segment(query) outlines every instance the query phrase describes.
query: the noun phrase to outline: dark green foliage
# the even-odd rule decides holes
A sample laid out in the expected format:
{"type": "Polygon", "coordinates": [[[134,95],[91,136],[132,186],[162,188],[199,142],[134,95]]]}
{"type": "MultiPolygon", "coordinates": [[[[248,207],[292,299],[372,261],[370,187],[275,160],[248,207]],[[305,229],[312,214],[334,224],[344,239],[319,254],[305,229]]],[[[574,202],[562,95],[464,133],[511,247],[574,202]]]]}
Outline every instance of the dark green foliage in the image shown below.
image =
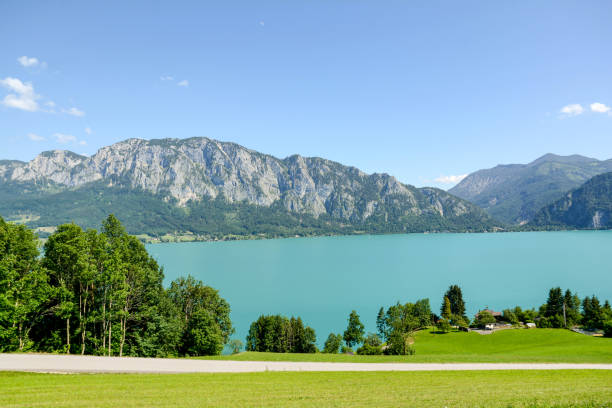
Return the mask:
{"type": "Polygon", "coordinates": [[[181,277],[171,282],[168,292],[169,297],[174,305],[179,309],[182,321],[188,324],[192,315],[203,310],[212,318],[215,326],[217,326],[222,337],[222,344],[227,343],[234,330],[231,323],[230,316],[230,306],[224,299],[220,297],[217,290],[205,285],[201,281],[197,280],[191,275],[186,278],[181,277]]]}
{"type": "Polygon", "coordinates": [[[357,350],[357,354],[362,355],[383,355],[382,343],[379,336],[373,333],[369,333],[365,338],[362,346],[357,350]]]}
{"type": "Polygon", "coordinates": [[[61,224],[46,242],[44,256],[40,260],[35,235],[23,226],[8,225],[0,217],[0,341],[1,351],[26,350],[103,355],[158,356],[176,356],[179,352],[191,354],[219,354],[232,331],[228,305],[214,290],[190,278],[176,281],[171,293],[162,288],[163,272],[154,259],[149,256],[141,242],[127,233],[117,218],[112,215],[104,219],[102,233],[92,230],[83,231],[77,224],[61,224]],[[192,305],[189,316],[184,312],[186,303],[192,305]]]}
{"type": "Polygon", "coordinates": [[[343,340],[342,335],[338,334],[330,333],[330,334],[324,344],[324,348],[322,352],[324,353],[337,354],[339,351],[343,340]]]}
{"type": "Polygon", "coordinates": [[[585,297],[582,304],[583,316],[582,324],[587,328],[592,329],[604,329],[604,322],[612,318],[612,313],[611,313],[609,304],[606,300],[607,307],[602,307],[598,298],[593,295],[592,297],[585,297]]]}
{"type": "Polygon", "coordinates": [[[579,323],[582,317],[580,313],[580,301],[577,295],[572,294],[569,289],[563,293],[560,287],[550,289],[546,304],[540,306],[540,318],[537,323],[539,327],[561,328],[565,327],[569,328],[579,323]]]}
{"type": "Polygon", "coordinates": [[[344,331],[343,338],[348,347],[352,348],[354,346],[360,344],[363,340],[365,331],[365,327],[361,322],[359,316],[354,309],[349,315],[347,329],[344,331]]]}
{"type": "Polygon", "coordinates": [[[505,309],[502,313],[502,319],[507,322],[512,324],[513,325],[518,325],[520,321],[516,313],[513,311],[509,309],[505,309]]]}
{"type": "Polygon", "coordinates": [[[571,191],[556,201],[542,208],[534,217],[529,226],[553,229],[557,228],[594,229],[612,229],[612,171],[594,177],[575,190],[571,191]]]}
{"type": "Polygon", "coordinates": [[[605,337],[612,337],[612,319],[604,322],[603,326],[604,334],[605,337]]]}
{"type": "MultiPolygon", "coordinates": [[[[465,316],[465,303],[463,299],[461,288],[457,285],[451,285],[447,291],[444,296],[449,299],[450,305],[451,315],[465,316]]],[[[452,316],[448,316],[449,319],[452,316]]]]}
{"type": "Polygon", "coordinates": [[[473,325],[477,327],[484,328],[487,324],[491,324],[496,322],[495,318],[490,312],[485,310],[486,311],[479,311],[475,318],[473,322],[473,325]]]}
{"type": "Polygon", "coordinates": [[[378,333],[380,337],[384,340],[386,340],[387,327],[386,325],[385,312],[383,307],[381,307],[377,315],[376,324],[378,333]]]}
{"type": "Polygon", "coordinates": [[[49,309],[50,305],[48,301],[51,289],[48,283],[48,273],[41,265],[38,258],[39,254],[37,243],[37,239],[32,232],[24,227],[6,223],[0,216],[0,352],[17,350],[24,351],[31,349],[34,345],[30,338],[30,333],[32,329],[49,309]]]}
{"type": "Polygon", "coordinates": [[[251,324],[247,337],[246,348],[247,351],[290,353],[316,353],[316,337],[314,329],[304,325],[300,317],[288,319],[286,317],[279,315],[266,316],[262,315],[256,321],[251,324]]]}
{"type": "Polygon", "coordinates": [[[182,348],[182,353],[186,355],[193,355],[197,356],[204,355],[219,355],[223,349],[224,342],[224,338],[220,328],[216,323],[214,317],[205,309],[202,308],[195,311],[190,317],[187,323],[183,337],[182,348]]]}
{"type": "Polygon", "coordinates": [[[386,330],[385,337],[387,340],[386,354],[403,355],[410,355],[414,353],[414,349],[412,345],[414,332],[431,324],[431,312],[428,299],[423,299],[413,303],[407,303],[403,305],[399,303],[388,308],[385,314],[385,324],[386,330]]]}

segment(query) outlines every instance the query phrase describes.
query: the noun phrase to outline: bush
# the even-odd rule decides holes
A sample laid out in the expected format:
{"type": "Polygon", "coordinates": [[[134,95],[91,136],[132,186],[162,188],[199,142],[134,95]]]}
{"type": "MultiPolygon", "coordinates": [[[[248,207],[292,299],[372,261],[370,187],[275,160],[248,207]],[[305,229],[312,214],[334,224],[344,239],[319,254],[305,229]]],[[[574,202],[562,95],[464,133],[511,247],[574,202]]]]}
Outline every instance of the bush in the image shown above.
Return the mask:
{"type": "Polygon", "coordinates": [[[330,333],[330,334],[325,342],[323,351],[321,352],[326,353],[337,354],[342,344],[342,335],[338,334],[330,333]]]}
{"type": "Polygon", "coordinates": [[[468,327],[469,323],[467,319],[463,316],[457,315],[452,315],[451,317],[450,324],[460,327],[468,327]]]}
{"type": "Polygon", "coordinates": [[[441,318],[437,323],[436,327],[440,332],[447,333],[451,331],[451,326],[448,320],[443,318],[441,318]]]}
{"type": "Polygon", "coordinates": [[[607,320],[609,321],[605,321],[603,326],[604,334],[605,337],[612,337],[612,320],[607,320]]]}
{"type": "Polygon", "coordinates": [[[341,348],[341,353],[344,354],[353,354],[353,352],[352,348],[344,345],[342,345],[341,348]]]}
{"type": "Polygon", "coordinates": [[[378,345],[379,346],[374,346],[367,344],[365,344],[358,349],[357,350],[357,354],[360,355],[382,355],[383,353],[382,346],[378,345]]]}

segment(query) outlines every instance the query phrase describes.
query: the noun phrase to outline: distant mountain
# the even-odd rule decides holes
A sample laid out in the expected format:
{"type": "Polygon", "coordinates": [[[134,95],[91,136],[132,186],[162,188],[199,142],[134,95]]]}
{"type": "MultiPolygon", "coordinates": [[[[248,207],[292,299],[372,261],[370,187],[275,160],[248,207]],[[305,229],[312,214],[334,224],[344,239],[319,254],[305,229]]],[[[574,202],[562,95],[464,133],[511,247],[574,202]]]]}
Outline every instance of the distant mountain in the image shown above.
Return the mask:
{"type": "Polygon", "coordinates": [[[476,171],[469,175],[456,186],[449,190],[450,193],[474,203],[487,211],[492,217],[511,224],[523,224],[531,220],[538,210],[558,199],[566,192],[579,186],[596,175],[612,171],[612,160],[603,161],[578,155],[562,156],[547,154],[528,164],[519,164],[499,165],[490,169],[476,171]]]}
{"type": "Polygon", "coordinates": [[[529,225],[537,227],[551,227],[585,229],[612,229],[612,171],[594,177],[580,187],[565,194],[562,198],[543,208],[536,214],[529,225]]]}
{"type": "Polygon", "coordinates": [[[95,227],[106,214],[113,212],[125,223],[130,233],[157,236],[165,234],[189,234],[204,238],[259,235],[268,236],[309,235],[337,233],[453,231],[481,231],[494,229],[499,225],[475,205],[435,188],[418,188],[403,184],[387,174],[366,174],[355,168],[320,158],[308,158],[296,155],[281,160],[234,144],[204,138],[151,140],[131,139],[101,149],[90,158],[66,151],[44,152],[28,163],[13,161],[0,161],[0,214],[6,218],[24,222],[45,232],[58,223],[74,221],[84,226],[95,227]]]}

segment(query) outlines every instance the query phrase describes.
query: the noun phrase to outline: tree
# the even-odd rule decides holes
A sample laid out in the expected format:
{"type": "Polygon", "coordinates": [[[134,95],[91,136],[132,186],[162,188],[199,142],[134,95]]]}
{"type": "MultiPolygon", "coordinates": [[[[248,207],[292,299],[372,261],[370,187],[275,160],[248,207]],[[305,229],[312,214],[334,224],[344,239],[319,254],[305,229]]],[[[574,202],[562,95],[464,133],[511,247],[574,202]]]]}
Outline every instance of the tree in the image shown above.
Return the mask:
{"type": "Polygon", "coordinates": [[[550,289],[547,301],[545,306],[544,317],[551,317],[557,315],[563,315],[563,310],[564,298],[560,287],[550,289]]]}
{"type": "Polygon", "coordinates": [[[441,314],[442,318],[446,319],[450,319],[452,315],[451,304],[449,299],[448,296],[444,296],[442,309],[441,310],[441,314]]]}
{"type": "Polygon", "coordinates": [[[357,354],[364,355],[379,355],[383,354],[381,338],[377,334],[373,333],[369,333],[364,339],[363,345],[357,350],[357,354]]]}
{"type": "Polygon", "coordinates": [[[485,311],[479,311],[474,320],[474,325],[478,327],[484,327],[488,324],[491,324],[496,322],[495,318],[489,311],[483,310],[485,311]]]}
{"type": "Polygon", "coordinates": [[[502,313],[502,319],[514,325],[518,325],[519,323],[519,319],[516,313],[513,311],[509,309],[505,309],[502,313]]]}
{"type": "Polygon", "coordinates": [[[229,341],[229,337],[234,333],[230,317],[230,308],[229,304],[225,299],[221,298],[217,290],[205,285],[202,281],[196,280],[192,275],[185,278],[181,277],[171,282],[168,292],[170,299],[179,309],[185,324],[187,324],[192,314],[203,309],[208,311],[213,317],[221,332],[225,343],[229,341]]]}
{"type": "Polygon", "coordinates": [[[80,280],[89,274],[89,266],[87,252],[87,238],[83,230],[75,224],[65,224],[59,226],[54,234],[50,236],[45,244],[45,256],[43,260],[44,267],[49,270],[50,284],[54,287],[57,301],[54,311],[56,316],[65,321],[65,338],[64,353],[71,353],[71,320],[76,317],[79,329],[83,327],[83,316],[78,314],[82,312],[80,303],[78,310],[76,301],[82,301],[80,280]]]}
{"type": "Polygon", "coordinates": [[[330,333],[327,339],[324,344],[323,354],[324,353],[336,354],[338,353],[341,346],[343,340],[342,335],[338,334],[330,333]]]}
{"type": "Polygon", "coordinates": [[[238,339],[231,339],[228,344],[231,350],[232,350],[232,354],[236,354],[240,353],[240,352],[244,346],[242,341],[238,339]]]}
{"type": "Polygon", "coordinates": [[[388,337],[386,353],[401,355],[413,354],[414,352],[412,345],[414,341],[413,336],[415,331],[421,327],[415,304],[411,303],[402,304],[398,303],[388,308],[386,315],[387,321],[387,325],[391,328],[388,334],[388,337]]]}
{"type": "Polygon", "coordinates": [[[386,336],[387,330],[385,315],[384,309],[385,308],[381,307],[377,315],[376,324],[379,336],[384,340],[386,340],[386,336]]]}
{"type": "Polygon", "coordinates": [[[38,323],[41,316],[46,313],[50,296],[50,289],[47,272],[40,264],[38,257],[37,237],[29,230],[21,225],[7,224],[0,216],[0,351],[11,351],[17,349],[21,351],[29,349],[32,345],[29,334],[34,325],[38,323]]]}
{"type": "Polygon", "coordinates": [[[193,313],[188,323],[184,333],[182,346],[184,354],[192,356],[209,355],[219,355],[223,349],[224,343],[223,335],[219,327],[209,312],[203,309],[200,309],[193,313]]]}
{"type": "Polygon", "coordinates": [[[442,332],[443,333],[447,333],[451,331],[451,327],[450,323],[447,319],[443,318],[442,317],[439,321],[438,319],[437,326],[438,330],[442,332]]]}
{"type": "Polygon", "coordinates": [[[347,328],[344,332],[343,336],[344,340],[348,347],[352,348],[354,346],[361,343],[363,340],[365,332],[365,327],[360,321],[359,315],[354,309],[350,314],[348,320],[348,324],[347,328]]]}
{"type": "Polygon", "coordinates": [[[583,320],[582,322],[585,327],[593,329],[602,329],[604,321],[604,314],[598,298],[593,295],[590,299],[587,295],[583,301],[583,320]]]}
{"type": "Polygon", "coordinates": [[[262,315],[256,321],[251,324],[247,338],[246,351],[270,352],[312,353],[317,351],[315,346],[316,340],[316,336],[315,331],[311,328],[303,325],[301,318],[294,318],[288,319],[281,315],[266,316],[262,315]]]}
{"type": "Polygon", "coordinates": [[[414,306],[415,314],[419,322],[419,326],[422,328],[430,326],[432,323],[432,314],[429,299],[428,298],[424,299],[420,299],[416,301],[414,306]]]}
{"type": "Polygon", "coordinates": [[[444,296],[448,298],[451,306],[451,314],[462,316],[465,316],[465,303],[463,299],[462,292],[461,288],[457,285],[451,285],[447,291],[444,296]]]}

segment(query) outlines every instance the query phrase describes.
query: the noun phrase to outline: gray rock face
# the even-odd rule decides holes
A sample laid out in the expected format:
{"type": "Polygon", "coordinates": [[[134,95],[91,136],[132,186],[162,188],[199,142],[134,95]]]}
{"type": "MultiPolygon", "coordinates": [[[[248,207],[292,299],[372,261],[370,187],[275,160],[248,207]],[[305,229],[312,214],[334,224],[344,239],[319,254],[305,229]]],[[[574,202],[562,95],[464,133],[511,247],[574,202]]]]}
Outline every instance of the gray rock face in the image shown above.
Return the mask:
{"type": "Polygon", "coordinates": [[[551,154],[547,154],[528,164],[521,164],[499,165],[494,168],[476,171],[465,178],[457,185],[449,190],[449,193],[470,201],[484,209],[495,218],[512,224],[523,224],[531,220],[538,210],[558,199],[569,190],[576,188],[593,176],[607,172],[612,171],[612,160],[602,161],[577,155],[567,156],[559,156],[551,154]]]}
{"type": "Polygon", "coordinates": [[[67,151],[44,152],[28,163],[9,161],[0,161],[0,182],[35,183],[41,185],[49,184],[61,189],[77,188],[92,182],[101,182],[144,190],[169,199],[175,199],[179,206],[184,206],[192,200],[221,197],[230,202],[245,202],[261,206],[270,206],[279,202],[287,211],[311,214],[317,216],[325,213],[337,218],[355,221],[363,221],[376,214],[383,208],[393,207],[406,216],[433,214],[443,217],[461,216],[473,211],[480,211],[470,204],[441,190],[430,188],[419,189],[401,183],[387,174],[366,174],[355,168],[320,158],[308,158],[297,155],[282,159],[259,153],[236,144],[202,138],[149,140],[130,139],[102,148],[94,156],[86,157],[67,151]]]}

